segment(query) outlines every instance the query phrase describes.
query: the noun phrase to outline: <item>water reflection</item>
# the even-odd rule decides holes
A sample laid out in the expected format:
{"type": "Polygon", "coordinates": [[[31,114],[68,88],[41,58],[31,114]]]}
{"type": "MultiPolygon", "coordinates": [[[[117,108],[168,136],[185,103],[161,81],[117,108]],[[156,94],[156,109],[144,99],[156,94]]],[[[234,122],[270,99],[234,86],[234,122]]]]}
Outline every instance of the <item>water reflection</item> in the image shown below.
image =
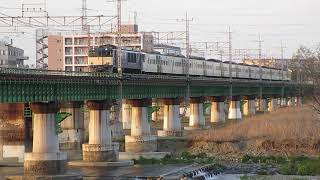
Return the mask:
{"type": "MultiPolygon", "coordinates": [[[[184,167],[182,164],[181,166],[177,165],[155,166],[149,165],[151,166],[139,166],[112,168],[98,167],[94,168],[90,167],[90,168],[85,167],[81,168],[71,167],[68,168],[67,174],[71,174],[83,176],[87,180],[99,179],[100,180],[108,180],[112,179],[123,180],[143,180],[147,177],[159,177],[162,175],[172,171],[172,170],[177,169],[184,167]]],[[[4,176],[23,175],[23,167],[0,167],[0,176],[4,176]]],[[[209,177],[204,180],[240,180],[241,175],[229,175],[222,174],[209,177]]]]}

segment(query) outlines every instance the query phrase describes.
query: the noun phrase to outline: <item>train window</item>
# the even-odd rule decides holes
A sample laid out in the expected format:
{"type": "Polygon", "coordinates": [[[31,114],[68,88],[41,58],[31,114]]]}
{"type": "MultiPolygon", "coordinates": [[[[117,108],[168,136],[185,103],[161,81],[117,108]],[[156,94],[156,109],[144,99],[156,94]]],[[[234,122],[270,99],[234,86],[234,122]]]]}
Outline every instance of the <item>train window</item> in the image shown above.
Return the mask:
{"type": "Polygon", "coordinates": [[[130,53],[127,53],[127,57],[126,57],[128,62],[131,62],[131,58],[130,53]]]}
{"type": "Polygon", "coordinates": [[[128,62],[133,63],[134,61],[134,54],[131,53],[129,54],[129,58],[128,62]]]}

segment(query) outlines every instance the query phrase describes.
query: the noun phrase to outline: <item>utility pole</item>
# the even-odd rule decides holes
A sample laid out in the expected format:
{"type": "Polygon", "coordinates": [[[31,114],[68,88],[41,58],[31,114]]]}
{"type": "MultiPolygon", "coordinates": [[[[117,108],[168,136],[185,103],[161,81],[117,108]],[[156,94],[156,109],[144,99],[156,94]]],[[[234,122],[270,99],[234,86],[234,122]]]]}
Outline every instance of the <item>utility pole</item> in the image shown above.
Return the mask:
{"type": "Polygon", "coordinates": [[[82,26],[82,31],[85,32],[87,31],[87,0],[82,0],[82,18],[81,16],[82,20],[81,18],[82,26]]]}
{"type": "Polygon", "coordinates": [[[88,54],[91,48],[91,42],[90,31],[90,27],[87,23],[87,0],[82,0],[82,14],[81,21],[82,29],[83,33],[87,33],[87,42],[88,54]]]}
{"type": "Polygon", "coordinates": [[[261,107],[264,106],[260,103],[262,103],[263,95],[262,79],[263,77],[262,72],[263,74],[262,67],[262,42],[260,32],[258,35],[258,41],[257,41],[259,46],[258,51],[259,49],[259,66],[260,82],[260,90],[259,95],[260,99],[259,102],[259,108],[261,111],[261,107]]]}
{"type": "Polygon", "coordinates": [[[136,10],[134,13],[134,25],[137,25],[137,15],[138,17],[136,10]]]}
{"type": "Polygon", "coordinates": [[[193,21],[193,18],[189,19],[188,14],[186,11],[186,16],[185,20],[186,24],[186,50],[187,64],[188,62],[187,67],[187,79],[188,83],[187,88],[187,101],[188,105],[190,101],[190,80],[189,82],[190,74],[190,53],[191,55],[190,48],[190,22],[193,21]]]}
{"type": "Polygon", "coordinates": [[[189,70],[190,64],[189,59],[191,54],[190,43],[190,22],[194,21],[193,20],[193,18],[190,19],[188,16],[188,14],[186,11],[186,15],[185,19],[177,20],[179,23],[179,21],[181,22],[185,22],[185,32],[186,38],[185,36],[186,42],[186,54],[187,62],[188,64],[186,70],[187,68],[187,72],[186,75],[189,79],[189,70]]]}
{"type": "Polygon", "coordinates": [[[228,36],[229,41],[228,39],[229,45],[229,74],[230,82],[232,82],[232,34],[230,26],[229,25],[228,36]]]}
{"type": "MultiPolygon", "coordinates": [[[[281,53],[281,62],[282,60],[281,65],[281,74],[282,80],[281,78],[283,85],[282,84],[281,98],[281,104],[284,98],[284,48],[285,48],[282,41],[281,40],[281,45],[280,49],[281,53]]],[[[288,66],[287,61],[286,62],[286,66],[288,66]]]]}
{"type": "Polygon", "coordinates": [[[115,119],[115,123],[114,125],[116,130],[115,131],[116,136],[117,136],[124,133],[123,132],[121,124],[121,118],[123,94],[123,78],[122,59],[122,26],[122,2],[123,0],[114,0],[111,2],[116,2],[117,4],[117,29],[117,39],[115,43],[117,46],[116,54],[117,64],[118,77],[119,81],[118,80],[119,86],[119,90],[118,88],[119,93],[119,97],[117,101],[118,106],[118,110],[117,110],[115,119]]]}
{"type": "MultiPolygon", "coordinates": [[[[282,77],[282,81],[283,79],[284,75],[283,77],[284,69],[284,63],[283,65],[284,61],[284,50],[285,46],[284,48],[283,44],[281,40],[281,48],[280,46],[281,50],[280,48],[281,54],[281,61],[282,61],[281,65],[282,77]]],[[[286,65],[287,67],[287,63],[286,61],[286,65]]]]}
{"type": "Polygon", "coordinates": [[[258,57],[259,59],[259,65],[260,77],[260,81],[262,81],[262,44],[263,40],[262,42],[260,32],[258,36],[258,42],[257,40],[258,44],[259,48],[258,47],[259,53],[258,57]]]}
{"type": "Polygon", "coordinates": [[[121,25],[122,9],[122,0],[117,0],[117,28],[118,26],[117,37],[118,41],[117,42],[117,53],[118,69],[118,73],[121,78],[122,76],[122,59],[121,54],[122,38],[122,30],[121,25]]]}
{"type": "Polygon", "coordinates": [[[229,73],[230,87],[229,89],[230,93],[229,91],[230,95],[229,93],[230,97],[228,98],[230,98],[230,102],[232,101],[233,95],[233,87],[232,80],[233,82],[232,77],[232,34],[230,26],[229,25],[228,32],[229,48],[229,73]]]}
{"type": "Polygon", "coordinates": [[[190,101],[190,71],[189,73],[190,65],[190,53],[191,55],[190,48],[190,22],[194,21],[193,20],[193,18],[190,19],[188,16],[188,12],[186,12],[186,14],[185,19],[177,20],[179,22],[185,22],[185,32],[186,38],[185,36],[186,44],[186,64],[185,62],[187,84],[186,95],[186,106],[183,115],[184,116],[187,110],[187,106],[189,105],[190,101]]]}

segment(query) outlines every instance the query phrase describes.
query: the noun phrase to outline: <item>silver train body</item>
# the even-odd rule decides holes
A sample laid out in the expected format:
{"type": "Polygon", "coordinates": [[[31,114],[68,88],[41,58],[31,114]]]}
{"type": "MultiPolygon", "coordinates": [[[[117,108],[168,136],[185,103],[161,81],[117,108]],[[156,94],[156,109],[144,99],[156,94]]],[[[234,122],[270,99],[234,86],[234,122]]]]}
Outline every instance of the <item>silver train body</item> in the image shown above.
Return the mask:
{"type": "MultiPolygon", "coordinates": [[[[291,81],[291,71],[287,70],[275,69],[277,68],[262,67],[261,69],[257,66],[251,65],[232,63],[231,73],[230,72],[230,63],[216,60],[210,60],[190,58],[189,61],[189,75],[192,76],[218,77],[225,78],[229,78],[231,74],[232,78],[245,79],[259,79],[277,81],[291,81]]],[[[122,69],[126,72],[142,73],[151,74],[185,75],[188,73],[188,59],[184,57],[179,57],[157,54],[148,53],[126,50],[121,50],[122,69]]],[[[105,53],[110,55],[111,65],[116,70],[118,66],[116,51],[115,49],[106,49],[106,51],[113,51],[105,53]]],[[[94,65],[94,62],[91,62],[91,65],[94,65]]]]}

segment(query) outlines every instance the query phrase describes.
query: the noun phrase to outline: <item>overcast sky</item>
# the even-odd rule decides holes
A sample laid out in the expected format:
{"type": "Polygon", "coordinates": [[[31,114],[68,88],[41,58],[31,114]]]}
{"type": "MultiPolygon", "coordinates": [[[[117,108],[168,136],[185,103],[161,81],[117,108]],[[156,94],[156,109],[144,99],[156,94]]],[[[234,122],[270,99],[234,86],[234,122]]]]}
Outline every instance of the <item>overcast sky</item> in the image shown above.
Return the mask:
{"type": "MultiPolygon", "coordinates": [[[[295,50],[301,45],[313,46],[320,41],[320,25],[319,21],[320,15],[320,0],[128,0],[123,2],[123,22],[133,22],[134,11],[137,11],[138,16],[137,20],[140,27],[140,31],[184,31],[184,24],[176,20],[184,18],[186,10],[194,20],[191,24],[191,41],[195,42],[204,41],[227,41],[227,35],[225,33],[230,25],[233,35],[233,47],[247,49],[258,48],[258,34],[261,33],[263,55],[278,57],[280,56],[280,45],[282,41],[286,48],[285,51],[285,57],[291,57],[295,50]]],[[[82,0],[47,0],[47,6],[49,15],[81,15],[81,4],[82,0]]],[[[0,37],[8,36],[14,39],[14,45],[25,49],[27,55],[34,59],[35,57],[35,46],[34,29],[30,29],[18,28],[18,31],[23,31],[29,33],[16,35],[1,33],[9,30],[5,28],[0,28],[0,37]]],[[[88,0],[89,15],[96,15],[100,14],[109,15],[115,15],[116,4],[107,0],[88,0]]],[[[21,0],[1,0],[0,8],[0,12],[13,16],[21,14],[19,9],[14,9],[21,7],[21,0]]],[[[43,0],[24,0],[24,3],[33,3],[40,2],[43,0]]]]}

